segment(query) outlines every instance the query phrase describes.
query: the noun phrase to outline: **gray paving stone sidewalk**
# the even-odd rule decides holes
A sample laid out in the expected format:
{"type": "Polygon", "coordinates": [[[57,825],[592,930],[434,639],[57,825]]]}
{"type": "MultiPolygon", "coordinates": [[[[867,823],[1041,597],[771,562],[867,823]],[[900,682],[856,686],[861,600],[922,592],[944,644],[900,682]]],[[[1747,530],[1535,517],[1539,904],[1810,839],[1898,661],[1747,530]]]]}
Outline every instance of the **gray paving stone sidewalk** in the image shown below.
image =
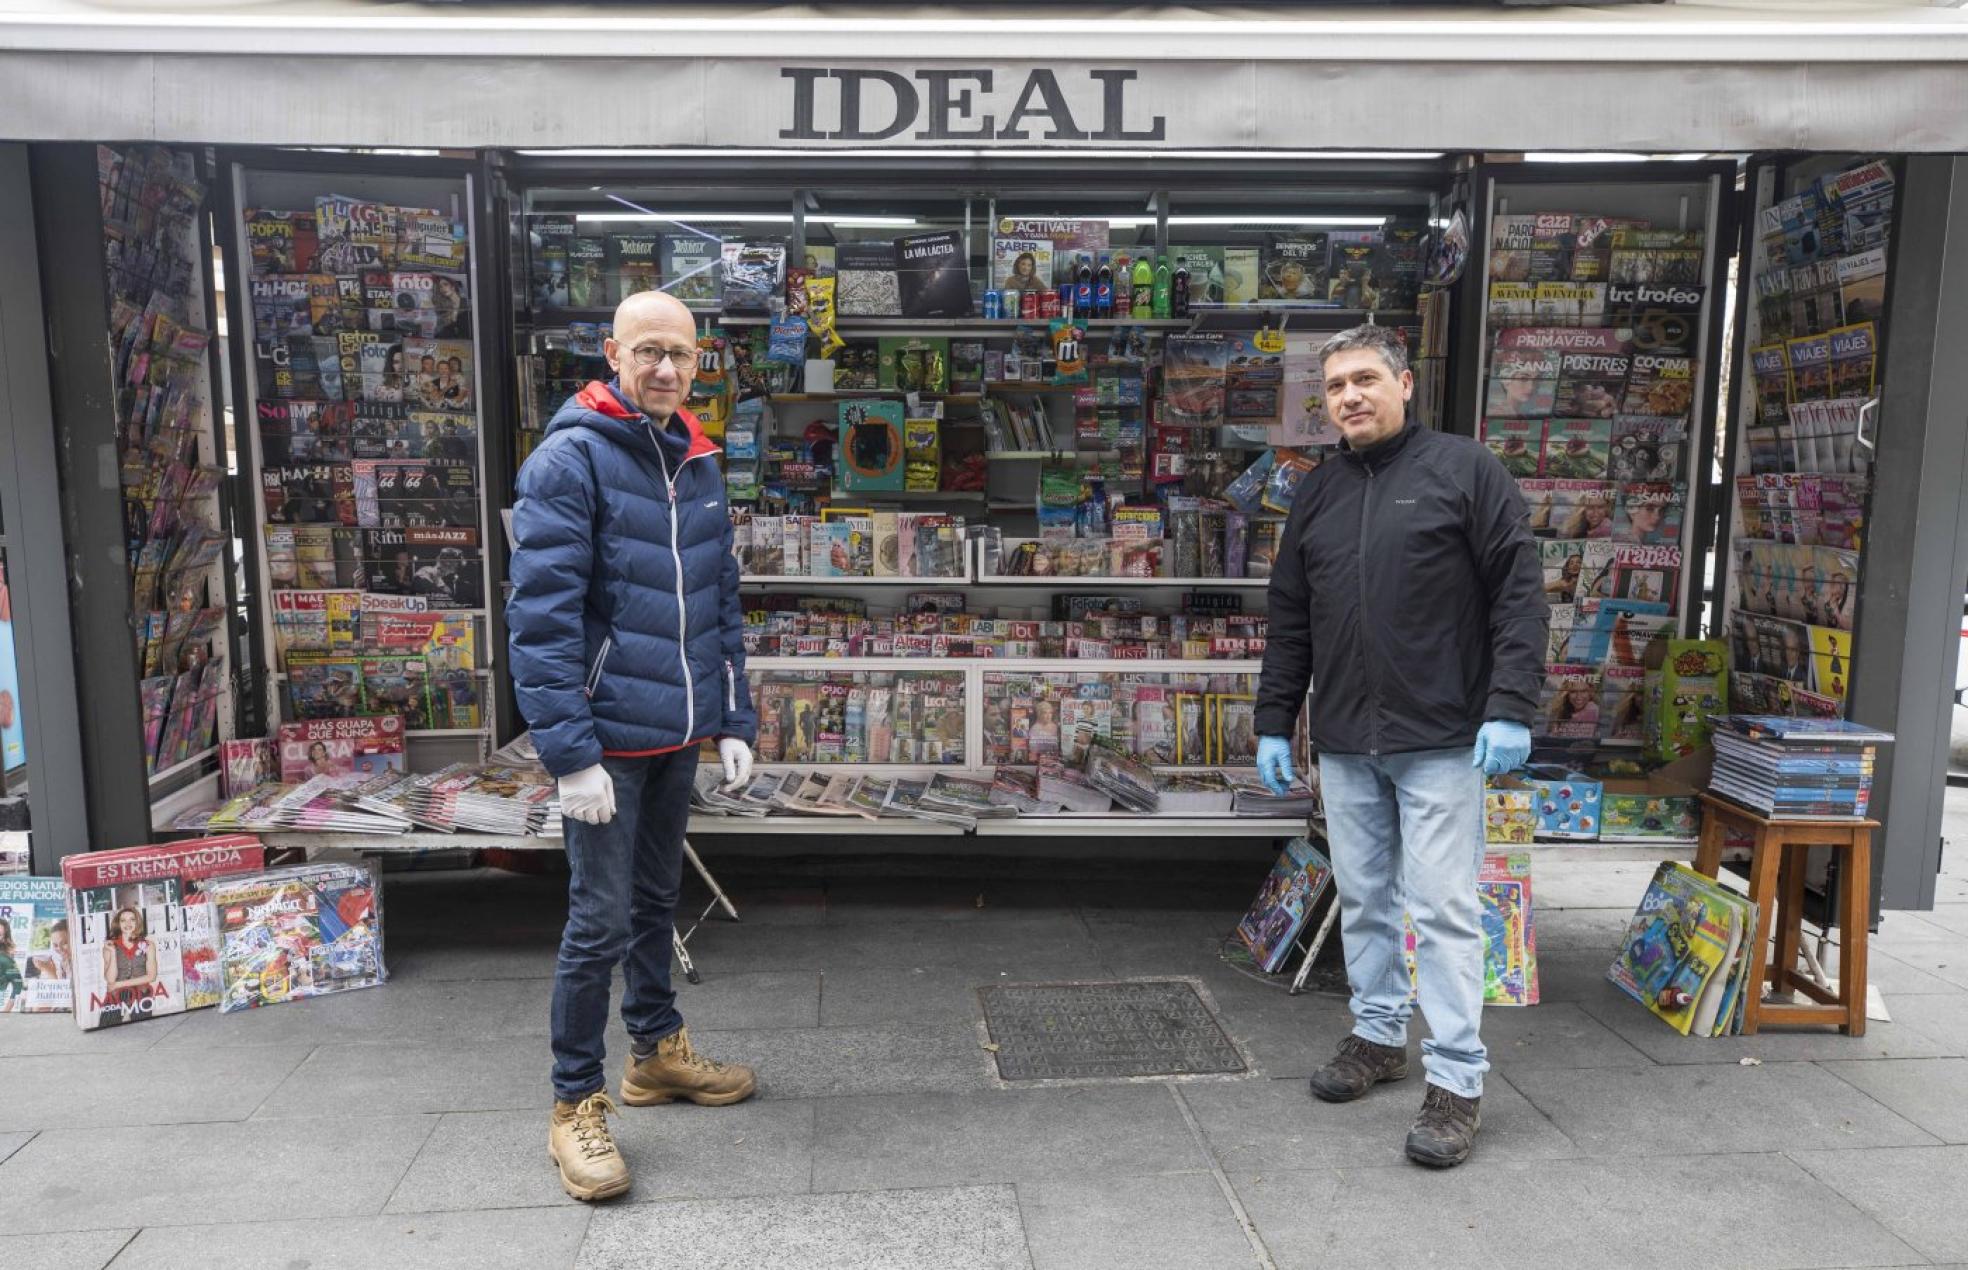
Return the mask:
{"type": "MultiPolygon", "coordinates": [[[[562,904],[558,880],[497,873],[391,873],[386,896],[393,982],[382,989],[229,1017],[210,1012],[87,1036],[65,1018],[0,1018],[0,1174],[0,1265],[67,1267],[443,1267],[938,1270],[1229,1270],[1366,1265],[1637,1266],[1658,1264],[1663,1239],[1732,1268],[1968,1264],[1968,876],[1960,849],[1933,913],[1889,914],[1873,946],[1873,971],[1893,1017],[1859,1040],[1797,1031],[1717,1041],[1679,1039],[1602,980],[1619,932],[1650,871],[1646,865],[1540,863],[1536,877],[1543,1005],[1486,1015],[1493,1062],[1478,1156],[1463,1169],[1433,1174],[1405,1163],[1400,1143],[1421,1096],[1420,1075],[1343,1108],[1314,1102],[1302,1082],[1348,1026],[1343,999],[1287,995],[1224,964],[1215,953],[1269,863],[1248,844],[1221,843],[1214,866],[1150,865],[1134,871],[994,860],[819,872],[753,859],[723,870],[745,921],[708,924],[693,943],[706,982],[679,988],[700,1047],[759,1066],[761,1096],[737,1108],[631,1108],[615,1123],[637,1179],[626,1199],[591,1209],[564,1197],[544,1152],[547,1001],[562,904]],[[1173,976],[1194,983],[1251,1068],[1239,1076],[1016,1085],[999,1081],[980,1018],[980,986],[1173,976]]],[[[1968,795],[1953,795],[1949,837],[1968,842],[1968,795]]]]}

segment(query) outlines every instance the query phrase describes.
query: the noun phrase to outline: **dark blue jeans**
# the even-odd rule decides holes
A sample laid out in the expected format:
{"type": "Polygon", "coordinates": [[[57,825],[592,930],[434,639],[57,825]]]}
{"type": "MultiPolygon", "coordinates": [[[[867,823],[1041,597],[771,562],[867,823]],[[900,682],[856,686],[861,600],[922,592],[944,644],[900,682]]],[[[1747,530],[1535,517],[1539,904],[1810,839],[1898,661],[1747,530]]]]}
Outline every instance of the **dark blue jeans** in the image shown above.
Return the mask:
{"type": "Polygon", "coordinates": [[[621,962],[624,973],[623,1019],[632,1039],[650,1044],[682,1027],[670,976],[674,916],[678,900],[691,787],[698,759],[698,747],[694,746],[649,758],[605,758],[602,763],[614,782],[617,812],[609,824],[590,826],[568,817],[564,825],[566,853],[570,862],[569,911],[558,958],[551,1008],[552,1080],[556,1098],[574,1103],[606,1086],[604,1035],[608,1020],[613,969],[621,962]]]}

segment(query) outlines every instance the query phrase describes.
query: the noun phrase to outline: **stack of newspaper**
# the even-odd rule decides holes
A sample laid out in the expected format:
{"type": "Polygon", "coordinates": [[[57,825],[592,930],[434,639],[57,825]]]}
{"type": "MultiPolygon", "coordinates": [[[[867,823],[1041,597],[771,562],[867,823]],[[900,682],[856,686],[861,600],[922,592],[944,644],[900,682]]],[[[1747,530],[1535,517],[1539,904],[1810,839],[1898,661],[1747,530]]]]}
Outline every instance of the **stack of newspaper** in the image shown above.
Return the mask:
{"type": "Polygon", "coordinates": [[[342,774],[317,776],[290,788],[269,806],[270,817],[280,830],[295,832],[345,832],[399,834],[410,828],[411,818],[397,810],[363,805],[361,794],[393,784],[395,774],[376,776],[342,774]]]}
{"type": "Polygon", "coordinates": [[[771,808],[746,798],[746,791],[728,793],[722,790],[723,774],[721,767],[707,765],[699,768],[694,780],[691,799],[693,809],[708,814],[760,817],[766,816],[771,808]]]}
{"type": "Polygon", "coordinates": [[[888,795],[880,814],[885,818],[910,818],[935,823],[951,824],[967,830],[975,827],[976,819],[965,812],[946,810],[929,804],[926,798],[932,783],[931,779],[921,778],[898,777],[890,779],[888,795]]]}
{"type": "Polygon", "coordinates": [[[1084,773],[1079,770],[1065,766],[1054,754],[1040,756],[1037,767],[1037,794],[1042,800],[1058,803],[1066,813],[1105,814],[1112,810],[1112,798],[1110,794],[1093,786],[1084,773]]]}
{"type": "Polygon", "coordinates": [[[945,772],[938,772],[932,777],[917,806],[921,810],[967,817],[973,820],[1011,818],[1018,816],[1018,808],[994,801],[992,797],[993,786],[991,781],[961,777],[945,772]]]}
{"type": "Polygon", "coordinates": [[[1149,766],[1118,750],[1097,744],[1088,746],[1084,762],[1084,771],[1089,784],[1109,796],[1129,812],[1147,815],[1155,814],[1160,808],[1154,772],[1149,766]]]}
{"type": "Polygon", "coordinates": [[[1273,794],[1254,773],[1225,773],[1232,792],[1232,814],[1240,816],[1265,817],[1318,817],[1323,813],[1318,793],[1302,781],[1293,781],[1285,795],[1273,794]]]}
{"type": "Polygon", "coordinates": [[[561,826],[556,783],[541,768],[460,763],[429,774],[400,778],[363,801],[363,805],[374,809],[393,808],[419,826],[443,832],[468,831],[519,836],[559,836],[561,826]]]}
{"type": "Polygon", "coordinates": [[[200,832],[338,832],[399,834],[411,827],[410,818],[399,808],[366,801],[366,797],[400,779],[394,772],[381,775],[343,774],[317,776],[300,785],[268,782],[235,797],[186,811],[172,821],[173,830],[200,832]]]}
{"type": "Polygon", "coordinates": [[[992,802],[1009,807],[1022,816],[1054,816],[1062,813],[1063,805],[1057,802],[1040,798],[1037,772],[1002,765],[995,770],[990,797],[992,802]]]}

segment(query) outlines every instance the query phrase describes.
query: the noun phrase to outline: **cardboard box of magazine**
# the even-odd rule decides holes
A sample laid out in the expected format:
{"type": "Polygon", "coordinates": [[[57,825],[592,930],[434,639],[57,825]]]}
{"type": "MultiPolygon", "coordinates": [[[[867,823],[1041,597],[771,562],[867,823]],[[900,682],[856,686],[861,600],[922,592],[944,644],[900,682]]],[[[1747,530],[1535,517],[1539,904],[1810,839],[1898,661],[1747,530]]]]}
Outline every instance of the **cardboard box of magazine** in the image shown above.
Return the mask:
{"type": "Polygon", "coordinates": [[[1697,793],[1707,785],[1712,750],[1705,749],[1655,770],[1644,778],[1608,778],[1601,783],[1600,834],[1601,839],[1691,839],[1698,836],[1700,823],[1697,793]]]}

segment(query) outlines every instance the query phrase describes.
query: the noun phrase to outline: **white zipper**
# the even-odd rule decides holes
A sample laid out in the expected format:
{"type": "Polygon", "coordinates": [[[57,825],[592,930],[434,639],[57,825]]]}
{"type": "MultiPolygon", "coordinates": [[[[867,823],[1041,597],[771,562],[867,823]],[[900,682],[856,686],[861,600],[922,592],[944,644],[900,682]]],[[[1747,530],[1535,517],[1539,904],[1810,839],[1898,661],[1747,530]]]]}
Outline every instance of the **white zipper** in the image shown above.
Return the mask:
{"type": "Polygon", "coordinates": [[[724,667],[727,684],[727,713],[736,713],[738,708],[736,695],[735,672],[732,662],[727,658],[724,662],[724,667]]]}
{"type": "Polygon", "coordinates": [[[585,695],[591,699],[598,687],[605,661],[612,647],[612,636],[607,636],[604,640],[591,667],[584,689],[585,695]]]}
{"type": "Polygon", "coordinates": [[[652,422],[646,419],[645,423],[663,473],[669,500],[669,519],[680,623],[678,646],[686,693],[687,723],[683,736],[687,743],[695,729],[694,687],[687,657],[688,621],[679,537],[675,476],[668,467],[652,422]]]}

